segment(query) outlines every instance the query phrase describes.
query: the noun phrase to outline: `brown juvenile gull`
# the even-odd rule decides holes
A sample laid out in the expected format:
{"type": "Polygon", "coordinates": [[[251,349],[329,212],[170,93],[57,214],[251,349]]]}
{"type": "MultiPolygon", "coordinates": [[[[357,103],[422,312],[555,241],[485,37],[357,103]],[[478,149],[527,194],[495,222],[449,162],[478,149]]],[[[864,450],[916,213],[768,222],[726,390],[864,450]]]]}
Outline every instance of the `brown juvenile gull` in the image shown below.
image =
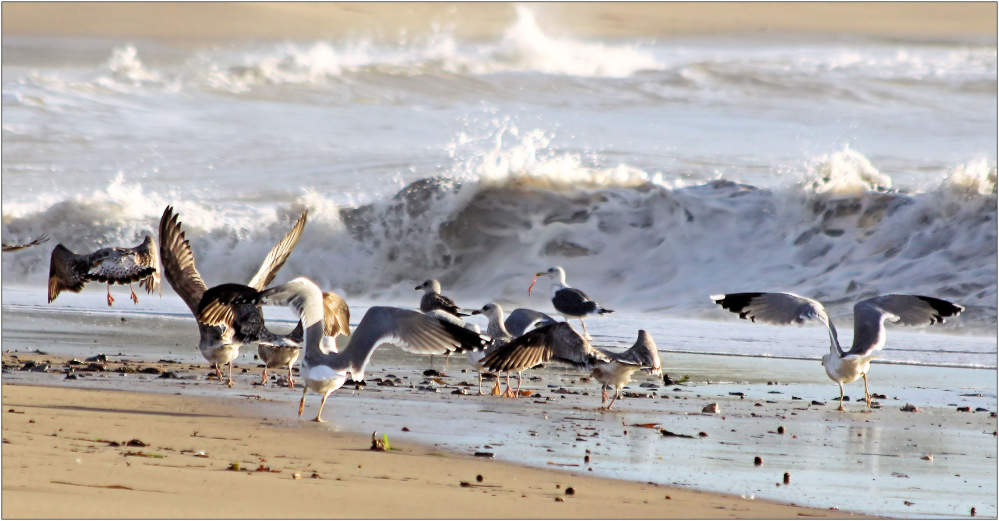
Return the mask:
{"type": "Polygon", "coordinates": [[[552,297],[552,303],[555,309],[567,319],[579,319],[582,325],[584,337],[589,337],[585,327],[584,317],[591,315],[599,315],[613,313],[613,310],[604,309],[580,290],[571,287],[566,284],[566,276],[562,267],[554,266],[543,272],[536,273],[534,280],[529,288],[529,297],[538,277],[546,276],[552,279],[551,293],[552,297]]]}
{"type": "Polygon", "coordinates": [[[775,325],[803,324],[810,320],[817,320],[827,327],[830,339],[830,353],[822,357],[822,363],[829,378],[839,385],[841,395],[839,410],[843,412],[843,384],[851,383],[863,376],[867,409],[871,407],[871,397],[868,390],[867,377],[872,359],[876,357],[875,351],[882,349],[886,342],[885,319],[902,325],[921,326],[944,322],[946,317],[957,316],[965,307],[944,300],[924,296],[891,294],[863,300],[854,305],[854,335],[851,350],[844,352],[839,343],[837,333],[822,304],[817,301],[791,293],[739,293],[710,296],[712,300],[726,310],[739,314],[740,318],[775,325]]]}
{"type": "MultiPolygon", "coordinates": [[[[198,321],[200,336],[199,349],[205,358],[213,365],[220,380],[222,379],[221,366],[229,364],[228,385],[232,385],[232,362],[238,355],[241,344],[263,339],[280,344],[286,342],[282,336],[270,334],[263,326],[263,316],[259,306],[245,305],[231,309],[232,316],[229,322],[238,327],[221,326],[198,321]]],[[[160,221],[160,247],[165,276],[179,296],[183,299],[196,318],[203,298],[209,291],[196,268],[194,256],[173,208],[168,205],[160,221]]],[[[258,271],[250,281],[250,286],[259,290],[267,286],[285,262],[298,241],[307,220],[305,211],[290,231],[268,254],[258,271]]],[[[224,294],[226,289],[212,288],[216,295],[224,294]]]]}
{"type": "Polygon", "coordinates": [[[156,245],[151,236],[147,235],[141,244],[133,248],[117,247],[103,248],[88,254],[78,255],[58,243],[51,254],[48,290],[48,303],[54,301],[62,291],[80,292],[88,281],[96,281],[107,283],[107,305],[112,306],[114,299],[110,293],[110,285],[130,285],[132,302],[139,303],[132,284],[138,282],[149,294],[160,288],[160,259],[156,245]]]}
{"type": "MultiPolygon", "coordinates": [[[[436,310],[445,312],[456,317],[468,316],[468,313],[463,313],[454,301],[450,298],[441,294],[441,287],[439,281],[432,279],[428,279],[422,284],[415,287],[415,290],[423,290],[424,294],[420,303],[420,311],[424,313],[429,313],[436,310]]],[[[430,357],[431,368],[433,368],[433,354],[430,357]]],[[[446,362],[446,364],[450,354],[448,352],[446,362]]]]}
{"type": "MultiPolygon", "coordinates": [[[[504,320],[504,312],[501,306],[495,303],[488,303],[479,310],[472,311],[473,315],[480,314],[488,318],[487,334],[493,339],[485,350],[465,353],[469,363],[477,369],[478,377],[479,394],[482,395],[482,371],[486,370],[481,361],[488,355],[515,338],[534,328],[537,324],[544,325],[558,323],[553,319],[545,314],[530,309],[518,308],[508,317],[504,320]]],[[[511,388],[509,371],[506,380],[507,387],[505,392],[500,393],[498,375],[492,394],[507,397],[520,397],[520,390],[522,379],[522,371],[518,371],[518,387],[515,392],[511,388]]]]}
{"type": "Polygon", "coordinates": [[[22,250],[48,241],[49,237],[45,234],[43,234],[36,239],[30,242],[23,244],[2,243],[2,252],[12,252],[22,250]]]}
{"type": "Polygon", "coordinates": [[[652,375],[662,376],[662,368],[657,347],[651,336],[644,330],[639,330],[637,342],[629,349],[622,353],[615,353],[601,348],[597,348],[611,360],[607,362],[596,362],[593,367],[592,376],[603,385],[602,390],[602,408],[608,397],[607,392],[608,385],[616,391],[614,397],[605,408],[609,410],[620,395],[621,389],[631,381],[631,377],[634,372],[640,369],[652,375]]]}
{"type": "Polygon", "coordinates": [[[519,372],[549,361],[555,361],[589,371],[599,362],[611,362],[606,355],[592,346],[585,338],[581,336],[565,321],[537,328],[508,342],[486,356],[480,364],[491,371],[515,371],[519,372]]]}
{"type": "MultiPolygon", "coordinates": [[[[260,385],[265,385],[267,377],[267,368],[287,367],[289,388],[294,390],[294,381],[292,371],[293,366],[300,356],[304,333],[301,320],[296,327],[288,336],[293,341],[297,342],[299,346],[273,345],[258,342],[258,356],[265,364],[260,385]]],[[[324,352],[337,351],[336,340],[337,335],[350,336],[349,315],[349,309],[347,303],[338,294],[326,291],[323,295],[324,317],[324,335],[322,348],[324,352]]]]}
{"type": "Polygon", "coordinates": [[[322,422],[321,412],[329,395],[344,384],[349,373],[354,381],[363,381],[365,369],[375,349],[385,343],[393,343],[408,352],[422,354],[454,352],[482,349],[487,338],[460,326],[412,310],[377,306],[367,311],[342,351],[324,353],[320,347],[324,332],[324,314],[321,290],[310,279],[299,277],[285,284],[273,287],[245,298],[245,302],[287,306],[297,313],[304,326],[304,344],[305,354],[302,360],[300,374],[305,384],[298,415],[303,414],[306,394],[310,388],[323,396],[317,416],[313,421],[322,422]]]}

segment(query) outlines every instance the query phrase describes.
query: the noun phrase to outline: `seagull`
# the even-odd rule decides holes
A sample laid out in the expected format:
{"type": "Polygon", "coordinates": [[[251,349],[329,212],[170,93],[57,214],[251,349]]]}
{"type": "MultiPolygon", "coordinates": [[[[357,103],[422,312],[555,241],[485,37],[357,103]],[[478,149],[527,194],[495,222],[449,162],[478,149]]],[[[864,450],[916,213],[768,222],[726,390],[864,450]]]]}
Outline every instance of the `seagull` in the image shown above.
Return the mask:
{"type": "Polygon", "coordinates": [[[81,292],[86,283],[92,281],[99,281],[107,284],[107,304],[112,307],[114,300],[110,293],[110,285],[129,285],[133,302],[137,304],[139,300],[131,284],[138,282],[149,294],[160,288],[160,258],[156,245],[151,236],[147,235],[141,244],[133,248],[117,247],[103,248],[88,254],[78,255],[58,243],[51,254],[48,290],[48,303],[53,302],[62,291],[81,292]]]}
{"type": "Polygon", "coordinates": [[[322,423],[321,412],[329,395],[344,384],[349,373],[353,380],[362,382],[365,369],[375,349],[382,344],[391,342],[408,352],[422,354],[456,352],[482,349],[489,338],[445,320],[441,320],[415,311],[397,308],[376,306],[369,309],[359,323],[349,341],[341,352],[323,353],[319,346],[323,337],[324,317],[321,291],[310,279],[299,277],[285,284],[273,287],[245,298],[246,303],[288,306],[298,314],[304,326],[304,343],[305,355],[302,361],[300,374],[306,383],[299,409],[300,417],[304,411],[306,393],[310,388],[323,396],[319,411],[314,421],[322,423]]]}
{"type": "Polygon", "coordinates": [[[882,349],[886,341],[885,320],[911,326],[921,326],[944,322],[946,317],[957,316],[965,307],[943,300],[926,296],[891,294],[863,300],[854,305],[854,330],[853,345],[849,351],[844,352],[839,343],[837,333],[822,304],[817,301],[791,293],[739,293],[714,295],[709,298],[726,310],[739,314],[740,318],[775,325],[802,324],[809,320],[817,320],[827,327],[830,339],[830,353],[822,357],[822,363],[829,378],[838,384],[841,394],[839,411],[845,411],[843,404],[843,384],[851,383],[863,376],[867,408],[871,407],[871,397],[868,390],[867,377],[871,361],[876,355],[875,351],[882,349]]]}
{"type": "Polygon", "coordinates": [[[441,287],[439,281],[431,279],[416,287],[415,290],[423,290],[425,293],[421,299],[420,308],[421,312],[426,313],[435,310],[441,310],[455,316],[468,316],[468,313],[462,313],[460,309],[452,299],[441,294],[441,287]]]}
{"type": "MultiPolygon", "coordinates": [[[[516,338],[506,330],[504,320],[504,314],[501,306],[494,303],[488,303],[480,309],[472,311],[472,315],[484,315],[488,320],[487,333],[492,339],[485,350],[473,352],[467,352],[466,356],[470,364],[476,368],[478,373],[478,384],[479,394],[482,395],[482,373],[486,369],[481,362],[485,357],[516,338]]],[[[498,376],[494,387],[493,394],[509,397],[519,396],[520,385],[519,381],[516,395],[512,394],[510,382],[510,374],[508,370],[506,379],[507,389],[503,394],[499,393],[499,381],[498,376]]]]}
{"type": "Polygon", "coordinates": [[[48,241],[49,237],[45,234],[43,234],[36,239],[30,242],[24,244],[2,243],[2,252],[12,252],[22,250],[48,241]]]}
{"type": "MultiPolygon", "coordinates": [[[[203,297],[211,290],[217,299],[228,289],[239,293],[237,285],[220,289],[216,287],[209,290],[197,270],[193,253],[178,220],[178,216],[169,205],[161,217],[159,231],[164,273],[173,288],[197,318],[203,297]]],[[[220,327],[221,324],[208,324],[199,320],[198,325],[200,334],[199,349],[208,362],[214,366],[217,376],[222,379],[221,366],[229,364],[228,386],[232,386],[232,362],[238,356],[240,344],[272,335],[276,344],[293,343],[282,340],[279,336],[264,332],[262,311],[257,306],[241,306],[230,310],[233,315],[229,322],[236,322],[239,327],[220,327]]],[[[268,254],[258,271],[250,281],[249,286],[257,290],[265,288],[283,265],[298,241],[308,217],[306,211],[289,232],[268,254]]]]}
{"type": "Polygon", "coordinates": [[[631,381],[631,377],[634,372],[641,369],[652,375],[662,376],[662,368],[657,347],[651,336],[644,330],[639,330],[637,342],[629,349],[622,353],[614,353],[601,348],[596,348],[611,360],[607,362],[598,362],[593,366],[592,376],[603,385],[601,407],[609,410],[620,395],[621,389],[631,381]],[[603,407],[608,398],[607,391],[608,385],[616,391],[614,397],[607,406],[603,407]]]}
{"type": "Polygon", "coordinates": [[[538,277],[546,276],[552,279],[552,303],[556,310],[567,319],[579,319],[582,325],[584,336],[589,338],[583,318],[589,315],[599,315],[613,313],[613,311],[601,307],[583,292],[567,285],[565,281],[565,273],[563,268],[556,266],[550,268],[546,271],[537,273],[529,289],[529,297],[538,277]]]}
{"type": "MultiPolygon", "coordinates": [[[[420,311],[424,313],[429,313],[435,310],[443,311],[456,317],[468,316],[468,313],[463,313],[454,301],[450,298],[441,294],[441,288],[440,284],[437,280],[429,279],[422,284],[415,287],[415,290],[422,290],[425,292],[421,300],[420,307],[420,311]]],[[[431,369],[433,366],[433,354],[430,357],[431,369]]],[[[449,352],[446,359],[449,359],[449,352]]]]}
{"type": "Polygon", "coordinates": [[[575,367],[590,370],[599,362],[611,362],[610,358],[594,347],[574,330],[568,322],[559,322],[537,328],[502,345],[483,359],[481,364],[491,371],[521,371],[552,360],[575,367]]]}
{"type": "MultiPolygon", "coordinates": [[[[260,385],[266,385],[268,368],[288,367],[289,388],[294,390],[294,381],[292,373],[293,366],[300,356],[304,331],[300,320],[295,329],[287,335],[289,339],[297,343],[298,346],[274,345],[258,342],[258,356],[265,364],[260,385]]],[[[321,348],[324,352],[338,352],[335,340],[338,335],[350,336],[349,317],[349,309],[343,298],[332,292],[324,292],[323,296],[324,318],[324,331],[323,344],[321,348]]]]}

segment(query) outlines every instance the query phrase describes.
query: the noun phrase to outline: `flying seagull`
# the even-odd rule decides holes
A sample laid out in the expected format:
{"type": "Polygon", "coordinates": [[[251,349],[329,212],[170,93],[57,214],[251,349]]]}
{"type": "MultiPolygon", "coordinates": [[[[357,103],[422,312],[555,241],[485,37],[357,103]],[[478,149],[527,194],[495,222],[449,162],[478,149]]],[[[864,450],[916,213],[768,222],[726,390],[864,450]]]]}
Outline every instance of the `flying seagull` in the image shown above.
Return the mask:
{"type": "Polygon", "coordinates": [[[944,322],[947,317],[956,316],[964,310],[963,306],[932,297],[894,294],[876,297],[860,301],[854,305],[854,330],[853,345],[849,351],[844,352],[839,343],[837,333],[822,304],[817,301],[791,293],[740,293],[710,296],[712,300],[726,310],[739,314],[740,318],[772,325],[802,324],[810,320],[817,320],[827,327],[830,339],[830,353],[822,357],[822,363],[829,378],[839,385],[841,395],[839,410],[843,412],[843,384],[851,383],[863,376],[867,408],[871,406],[871,398],[868,390],[867,377],[871,361],[876,355],[875,351],[882,349],[886,341],[885,320],[908,326],[921,326],[944,322]]]}
{"type": "Polygon", "coordinates": [[[641,369],[652,375],[662,376],[662,368],[657,347],[651,336],[644,330],[639,330],[637,342],[629,349],[622,353],[614,353],[602,348],[596,348],[609,358],[609,362],[596,362],[593,367],[592,376],[603,385],[602,392],[602,407],[607,400],[607,386],[615,390],[615,396],[605,408],[609,410],[620,395],[621,389],[631,381],[631,377],[634,372],[641,369]]]}
{"type": "Polygon", "coordinates": [[[88,254],[77,255],[61,244],[57,244],[51,255],[48,289],[48,303],[54,301],[62,291],[80,293],[87,282],[94,281],[107,283],[107,305],[112,306],[114,299],[110,293],[110,285],[129,285],[133,302],[137,304],[139,300],[131,284],[138,282],[149,294],[160,288],[160,259],[156,245],[151,236],[147,235],[141,244],[133,248],[117,247],[104,248],[88,254]]]}
{"type": "Polygon", "coordinates": [[[537,273],[529,289],[529,297],[538,277],[546,276],[552,279],[551,291],[552,297],[552,303],[556,310],[567,319],[579,319],[582,325],[584,336],[589,337],[585,327],[584,317],[591,315],[599,315],[613,313],[613,311],[601,307],[594,301],[589,298],[585,293],[566,284],[566,276],[563,268],[556,266],[550,268],[546,271],[537,273]]]}
{"type": "MultiPolygon", "coordinates": [[[[245,305],[227,309],[232,315],[226,315],[224,310],[219,314],[228,321],[214,324],[198,321],[200,336],[199,349],[208,362],[213,365],[220,380],[222,379],[221,366],[229,364],[228,386],[232,386],[232,362],[238,355],[241,344],[263,339],[278,344],[293,344],[280,336],[269,333],[263,326],[263,316],[258,306],[245,305]]],[[[216,287],[209,290],[198,272],[190,245],[172,208],[168,206],[163,213],[160,223],[160,247],[165,275],[170,284],[197,318],[202,300],[210,290],[215,298],[225,297],[227,291],[239,292],[238,285],[229,285],[225,288],[216,287]]],[[[248,285],[256,290],[265,288],[283,265],[297,243],[308,218],[305,211],[289,232],[268,254],[258,271],[250,281],[248,285]]]]}
{"type": "Polygon", "coordinates": [[[365,369],[375,349],[382,344],[391,342],[408,352],[422,354],[438,354],[482,349],[488,338],[445,320],[440,320],[416,311],[397,308],[376,306],[369,309],[359,323],[349,341],[342,351],[325,353],[320,349],[324,326],[324,315],[321,290],[310,279],[299,277],[285,284],[273,287],[245,298],[246,303],[288,306],[298,314],[304,326],[304,346],[305,352],[300,371],[305,387],[299,409],[299,415],[303,414],[306,394],[310,388],[323,396],[315,421],[322,423],[321,412],[329,395],[344,384],[349,373],[354,381],[363,381],[365,369]]]}
{"type": "Polygon", "coordinates": [[[43,234],[36,239],[30,242],[22,244],[4,243],[2,245],[2,252],[12,252],[17,251],[31,247],[48,241],[49,237],[45,234],[43,234]]]}

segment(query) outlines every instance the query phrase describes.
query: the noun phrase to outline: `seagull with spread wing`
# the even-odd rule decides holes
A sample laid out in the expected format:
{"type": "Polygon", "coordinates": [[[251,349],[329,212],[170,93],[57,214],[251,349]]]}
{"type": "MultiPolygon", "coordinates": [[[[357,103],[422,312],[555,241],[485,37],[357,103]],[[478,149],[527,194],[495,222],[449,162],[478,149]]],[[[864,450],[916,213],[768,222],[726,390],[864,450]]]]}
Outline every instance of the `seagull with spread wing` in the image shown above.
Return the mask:
{"type": "MultiPolygon", "coordinates": [[[[221,366],[229,364],[228,386],[232,386],[232,363],[239,353],[239,348],[242,344],[256,341],[277,345],[296,346],[295,342],[286,335],[276,335],[265,329],[262,312],[259,306],[249,305],[231,306],[218,304],[220,299],[233,299],[240,295],[247,294],[246,286],[235,284],[226,284],[208,289],[197,270],[193,253],[178,220],[178,216],[169,205],[163,213],[160,223],[160,247],[165,276],[179,296],[183,299],[197,319],[202,309],[202,300],[206,302],[215,319],[211,324],[198,319],[200,337],[199,348],[204,357],[213,365],[220,380],[222,379],[221,366]]],[[[268,254],[259,270],[249,282],[249,286],[254,292],[264,288],[271,282],[297,243],[308,218],[305,211],[290,231],[268,254]]]]}
{"type": "Polygon", "coordinates": [[[662,376],[662,368],[657,347],[651,336],[644,330],[639,330],[637,342],[629,349],[622,353],[615,353],[602,348],[596,348],[609,358],[609,362],[596,362],[593,367],[592,376],[603,385],[602,390],[602,407],[608,398],[607,387],[611,387],[615,392],[614,398],[604,408],[609,410],[616,399],[620,397],[621,389],[631,381],[631,377],[635,371],[642,370],[652,375],[662,376]]]}
{"type": "Polygon", "coordinates": [[[839,343],[837,333],[822,304],[817,301],[791,293],[776,293],[746,293],[714,295],[710,298],[724,309],[737,314],[743,319],[774,325],[803,324],[807,321],[816,320],[826,326],[830,339],[830,353],[822,357],[822,363],[829,378],[838,384],[841,396],[839,410],[843,412],[843,386],[863,377],[867,408],[871,407],[871,397],[868,390],[867,377],[872,359],[876,357],[875,351],[882,349],[886,341],[885,320],[909,326],[921,326],[944,322],[945,318],[956,316],[963,311],[964,307],[944,300],[924,296],[891,294],[863,300],[854,305],[854,335],[851,349],[844,352],[839,343]]]}
{"type": "Polygon", "coordinates": [[[62,291],[81,292],[86,283],[93,281],[104,282],[107,286],[107,305],[112,306],[114,299],[110,293],[110,285],[129,285],[133,302],[138,304],[138,298],[131,284],[138,282],[149,293],[160,289],[160,258],[156,245],[151,236],[147,235],[141,244],[133,248],[119,247],[102,248],[92,253],[77,255],[61,244],[57,244],[51,255],[48,289],[48,303],[54,301],[62,291]]]}
{"type": "Polygon", "coordinates": [[[515,371],[519,372],[549,361],[553,361],[590,371],[600,362],[611,362],[609,358],[602,352],[594,348],[584,337],[579,335],[566,321],[535,328],[497,348],[481,361],[481,365],[493,372],[502,371],[515,371]]]}
{"type": "Polygon", "coordinates": [[[313,421],[322,422],[321,413],[328,396],[344,384],[349,374],[354,381],[362,381],[366,367],[375,349],[385,343],[391,343],[408,352],[420,354],[439,354],[482,349],[488,338],[454,323],[411,310],[380,306],[372,307],[365,313],[346,346],[339,352],[324,352],[320,347],[324,332],[324,317],[322,293],[318,286],[307,278],[299,277],[287,283],[242,298],[236,302],[287,306],[298,314],[304,327],[304,355],[302,359],[300,373],[305,385],[299,408],[300,417],[304,411],[306,393],[311,389],[323,396],[317,416],[313,421]]]}

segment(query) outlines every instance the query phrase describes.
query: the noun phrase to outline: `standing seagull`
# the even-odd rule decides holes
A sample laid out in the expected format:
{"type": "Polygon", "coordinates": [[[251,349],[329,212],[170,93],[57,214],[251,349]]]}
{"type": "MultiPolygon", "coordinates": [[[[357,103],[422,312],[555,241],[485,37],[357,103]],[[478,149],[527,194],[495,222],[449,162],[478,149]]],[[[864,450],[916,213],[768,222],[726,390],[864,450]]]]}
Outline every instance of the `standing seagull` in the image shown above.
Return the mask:
{"type": "Polygon", "coordinates": [[[584,336],[589,338],[583,318],[589,315],[599,315],[613,313],[613,311],[601,307],[583,292],[567,285],[565,281],[565,273],[563,268],[557,266],[549,268],[546,272],[537,273],[529,289],[529,297],[538,277],[546,276],[552,279],[551,291],[552,297],[552,303],[556,310],[567,319],[579,319],[582,325],[584,336]]]}
{"type": "Polygon", "coordinates": [[[886,342],[885,319],[902,325],[921,326],[944,322],[946,317],[957,316],[965,307],[943,300],[924,296],[891,294],[867,299],[854,304],[854,329],[853,346],[845,353],[840,346],[836,330],[822,304],[817,301],[789,293],[740,293],[710,296],[712,300],[726,310],[739,314],[740,318],[775,325],[803,324],[809,320],[817,320],[827,327],[830,339],[830,353],[822,357],[822,363],[829,378],[838,384],[841,392],[839,411],[843,411],[843,384],[851,383],[863,376],[867,407],[871,407],[871,397],[868,390],[867,377],[871,361],[876,356],[875,351],[882,349],[886,342]]]}
{"type": "Polygon", "coordinates": [[[614,353],[601,348],[597,348],[609,358],[610,362],[596,362],[591,375],[603,385],[602,392],[602,406],[608,400],[607,387],[609,386],[615,390],[614,399],[605,407],[608,411],[620,395],[621,389],[631,381],[631,377],[634,372],[641,369],[652,375],[662,376],[662,368],[657,347],[651,336],[644,330],[639,330],[637,342],[629,349],[622,353],[614,353]]]}
{"type": "MultiPolygon", "coordinates": [[[[481,361],[487,356],[515,338],[512,334],[507,331],[504,321],[504,314],[500,305],[493,303],[489,303],[479,310],[472,311],[473,315],[480,314],[488,318],[487,333],[492,339],[485,350],[465,353],[469,363],[477,369],[479,395],[483,394],[481,385],[482,381],[482,371],[487,370],[481,361]]],[[[510,383],[510,373],[507,371],[507,390],[503,393],[499,393],[499,375],[496,373],[496,382],[494,386],[493,394],[509,397],[519,396],[520,384],[519,380],[516,394],[512,394],[510,383]]]]}
{"type": "Polygon", "coordinates": [[[300,276],[285,284],[268,289],[246,298],[246,302],[288,306],[298,314],[304,326],[304,355],[300,373],[305,383],[305,388],[299,409],[299,415],[303,414],[306,394],[309,388],[323,395],[319,411],[314,421],[323,422],[321,412],[329,395],[343,385],[349,372],[353,380],[362,382],[365,369],[375,349],[382,344],[390,342],[408,352],[424,354],[482,349],[487,338],[453,323],[410,310],[378,306],[370,308],[361,320],[342,352],[325,353],[319,348],[323,337],[324,315],[321,290],[310,280],[300,276]]]}
{"type": "MultiPolygon", "coordinates": [[[[193,253],[172,207],[167,206],[160,221],[160,245],[165,276],[179,296],[183,299],[197,319],[203,297],[209,291],[196,268],[193,253]]],[[[240,345],[252,338],[263,329],[263,316],[258,306],[241,306],[234,309],[232,321],[238,327],[226,327],[198,322],[200,336],[199,349],[208,362],[213,365],[220,380],[222,379],[221,366],[229,364],[228,386],[232,386],[232,361],[238,356],[240,345]]],[[[306,211],[289,232],[268,254],[260,268],[250,282],[250,287],[262,289],[272,281],[277,272],[284,264],[298,240],[306,223],[307,215],[306,211]]],[[[216,294],[227,289],[212,288],[216,294]]]]}
{"type": "MultiPolygon", "coordinates": [[[[287,337],[298,344],[298,346],[274,345],[263,343],[258,343],[258,356],[265,364],[260,385],[266,385],[268,368],[287,367],[289,388],[294,390],[294,381],[292,371],[293,366],[300,356],[304,332],[301,321],[287,337]]],[[[338,335],[350,336],[349,317],[349,308],[343,298],[332,292],[322,293],[323,298],[324,318],[324,351],[337,351],[335,340],[338,335]]]]}
{"type": "MultiPolygon", "coordinates": [[[[422,284],[415,287],[415,290],[423,290],[424,294],[420,303],[420,311],[424,313],[430,313],[436,310],[445,312],[456,317],[468,316],[468,313],[463,313],[454,301],[450,298],[441,294],[441,288],[440,284],[437,280],[429,279],[422,284]]],[[[431,369],[433,366],[433,354],[430,357],[431,369]]],[[[446,359],[449,360],[449,352],[446,359]]]]}
{"type": "Polygon", "coordinates": [[[138,281],[148,294],[160,288],[160,259],[156,245],[151,236],[147,235],[141,244],[133,248],[115,247],[101,249],[89,254],[77,255],[61,244],[56,245],[51,255],[48,291],[48,303],[53,302],[62,291],[81,292],[86,282],[99,281],[107,284],[107,305],[112,306],[114,299],[110,293],[110,285],[129,285],[131,290],[131,298],[136,305],[139,301],[132,284],[138,281]]]}
{"type": "Polygon", "coordinates": [[[12,252],[22,250],[48,241],[49,237],[45,234],[43,234],[36,239],[30,242],[22,244],[4,243],[2,245],[2,252],[12,252]]]}

